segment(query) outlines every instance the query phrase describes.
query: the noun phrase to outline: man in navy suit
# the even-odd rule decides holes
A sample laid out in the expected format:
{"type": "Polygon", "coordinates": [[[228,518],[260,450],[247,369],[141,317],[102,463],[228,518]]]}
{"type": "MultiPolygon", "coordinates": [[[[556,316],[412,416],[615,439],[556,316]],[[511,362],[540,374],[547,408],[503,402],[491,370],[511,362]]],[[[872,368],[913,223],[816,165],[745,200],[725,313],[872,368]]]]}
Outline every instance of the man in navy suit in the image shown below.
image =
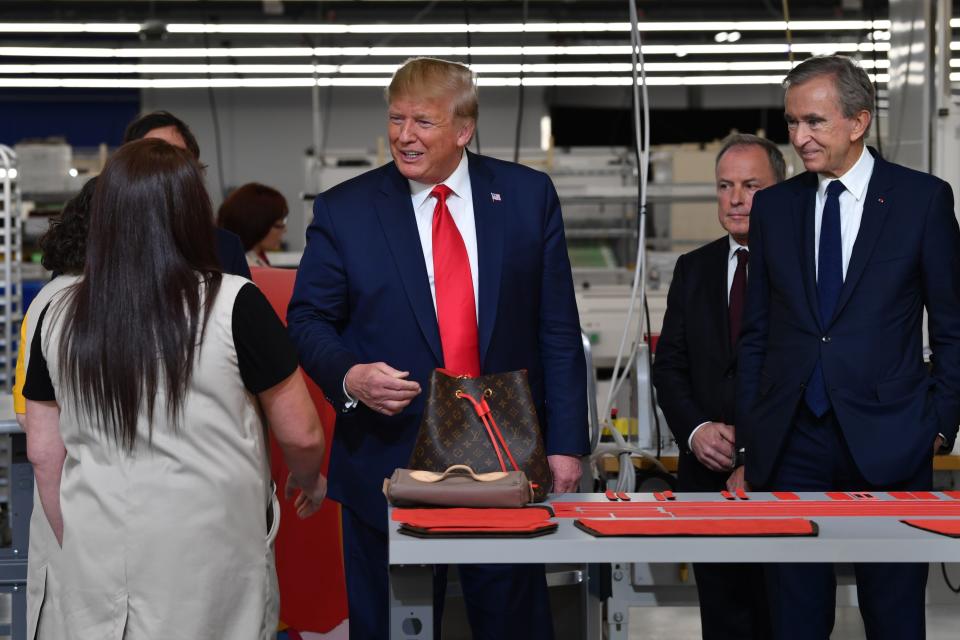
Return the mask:
{"type": "MultiPolygon", "coordinates": [[[[408,462],[424,408],[423,389],[433,369],[444,366],[471,375],[526,369],[539,414],[556,493],[575,490],[580,476],[580,456],[587,452],[586,379],[579,323],[558,198],[549,177],[532,169],[466,152],[476,126],[478,106],[472,75],[464,65],[419,57],[399,68],[387,90],[389,138],[393,162],[346,182],[318,196],[288,315],[290,332],[298,346],[302,365],[339,411],[329,471],[329,495],[341,503],[351,638],[385,639],[388,633],[387,508],[381,490],[383,479],[408,462]]],[[[460,565],[461,580],[474,638],[550,638],[552,627],[542,565],[460,565]]],[[[445,579],[434,582],[441,600],[445,579]]]]}
{"type": "MultiPolygon", "coordinates": [[[[200,150],[196,139],[186,123],[167,111],[156,111],[142,115],[128,125],[124,135],[124,142],[148,138],[162,139],[172,145],[188,151],[199,161],[200,150]]],[[[237,235],[220,227],[216,227],[217,254],[223,271],[250,279],[251,275],[242,243],[237,235]]]]}
{"type": "MultiPolygon", "coordinates": [[[[785,161],[777,145],[766,139],[746,134],[734,134],[727,139],[716,156],[716,179],[719,222],[727,235],[678,258],[669,290],[668,302],[652,371],[658,402],[680,447],[677,483],[680,491],[713,492],[743,486],[743,465],[734,468],[736,435],[735,396],[736,355],[747,282],[749,250],[747,242],[753,194],[784,179],[785,161]]],[[[769,637],[769,621],[762,568],[757,564],[695,563],[694,568],[700,605],[702,634],[705,640],[764,640],[769,637]]]]}
{"type": "MultiPolygon", "coordinates": [[[[827,56],[810,58],[793,69],[785,79],[785,113],[790,139],[808,172],[756,194],[750,230],[750,278],[739,357],[737,445],[745,450],[747,480],[754,488],[800,491],[855,490],[930,490],[933,454],[954,444],[960,412],[960,238],[950,187],[940,179],[885,161],[864,145],[874,109],[874,90],[866,73],[847,57],[827,56]],[[923,364],[923,309],[927,309],[931,368],[923,364]]],[[[925,564],[859,564],[855,566],[860,609],[868,638],[924,638],[925,564]]],[[[835,581],[832,565],[780,564],[766,571],[776,638],[827,639],[834,625],[835,581]]]]}

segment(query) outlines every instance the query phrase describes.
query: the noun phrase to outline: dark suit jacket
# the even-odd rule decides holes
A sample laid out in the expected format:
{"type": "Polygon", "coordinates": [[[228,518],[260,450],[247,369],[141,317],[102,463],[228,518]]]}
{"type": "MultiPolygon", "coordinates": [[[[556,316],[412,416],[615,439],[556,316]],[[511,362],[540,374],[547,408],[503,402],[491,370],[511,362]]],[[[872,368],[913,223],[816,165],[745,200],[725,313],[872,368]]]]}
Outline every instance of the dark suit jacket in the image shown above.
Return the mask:
{"type": "Polygon", "coordinates": [[[241,240],[236,234],[221,228],[217,227],[216,230],[217,253],[223,272],[251,279],[251,275],[241,240]]]}
{"type": "Polygon", "coordinates": [[[862,220],[834,316],[823,326],[819,317],[814,252],[814,213],[817,176],[808,172],[757,193],[753,201],[749,243],[751,252],[747,302],[740,344],[738,380],[738,443],[747,446],[747,480],[762,487],[770,475],[818,357],[822,358],[824,375],[832,407],[857,466],[867,481],[876,486],[890,485],[913,475],[930,457],[937,432],[944,434],[952,447],[960,417],[960,239],[950,186],[939,179],[877,158],[866,195],[862,220]],[[933,351],[932,370],[929,374],[922,357],[922,322],[924,306],[929,314],[929,342],[933,351]]]}
{"type": "MultiPolygon", "coordinates": [[[[385,528],[385,502],[381,491],[383,478],[407,464],[420,422],[431,371],[443,364],[439,332],[407,181],[391,162],[318,195],[288,314],[289,330],[298,348],[302,365],[338,409],[344,408],[342,381],[353,364],[382,361],[409,374],[424,390],[399,416],[387,417],[362,406],[338,416],[330,465],[329,494],[373,526],[385,528]]],[[[532,392],[539,412],[548,454],[582,454],[587,452],[586,372],[571,273],[558,198],[547,175],[522,166],[472,154],[468,157],[478,245],[479,304],[478,317],[482,373],[527,369],[532,392]]]]}
{"type": "Polygon", "coordinates": [[[678,488],[685,491],[712,491],[722,489],[729,474],[713,472],[702,465],[688,448],[687,442],[693,430],[705,421],[717,421],[735,425],[735,401],[736,351],[730,346],[727,283],[727,272],[730,247],[728,236],[719,239],[682,256],[677,260],[668,295],[667,307],[653,365],[652,378],[657,391],[657,399],[680,450],[678,474],[678,488]]]}

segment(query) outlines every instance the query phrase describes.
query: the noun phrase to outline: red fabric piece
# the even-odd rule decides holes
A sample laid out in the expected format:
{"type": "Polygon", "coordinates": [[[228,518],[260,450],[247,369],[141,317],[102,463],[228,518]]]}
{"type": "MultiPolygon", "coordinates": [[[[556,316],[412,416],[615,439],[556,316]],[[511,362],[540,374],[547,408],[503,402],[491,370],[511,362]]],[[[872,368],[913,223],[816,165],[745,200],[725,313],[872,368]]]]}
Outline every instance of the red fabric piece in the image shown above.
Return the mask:
{"type": "Polygon", "coordinates": [[[675,495],[674,494],[671,490],[667,490],[662,493],[662,494],[667,500],[672,501],[676,499],[675,495]]]}
{"type": "Polygon", "coordinates": [[[463,528],[474,530],[506,528],[514,529],[534,525],[541,525],[550,521],[551,513],[548,509],[537,507],[512,509],[483,508],[419,509],[407,509],[403,508],[393,509],[392,520],[415,527],[429,529],[442,527],[446,529],[463,528]]]}
{"type": "Polygon", "coordinates": [[[780,500],[793,501],[800,500],[800,497],[796,493],[790,492],[773,492],[773,496],[780,500]]]}
{"type": "Polygon", "coordinates": [[[931,532],[956,538],[960,536],[960,519],[943,520],[921,519],[901,520],[905,524],[931,532]]]}
{"type": "Polygon", "coordinates": [[[648,520],[606,519],[581,519],[576,521],[577,525],[593,535],[602,536],[801,536],[816,535],[816,527],[810,520],[799,518],[786,519],[696,519],[648,520]]]}
{"type": "Polygon", "coordinates": [[[623,492],[619,492],[616,494],[619,499],[623,501],[631,501],[631,498],[627,493],[623,492]]]}
{"type": "MultiPolygon", "coordinates": [[[[343,564],[339,504],[326,499],[318,512],[306,520],[298,518],[293,502],[282,498],[288,471],[278,446],[271,436],[270,450],[272,479],[277,485],[280,498],[281,524],[275,544],[275,551],[281,603],[280,620],[291,628],[303,631],[326,633],[338,626],[348,616],[343,564]]],[[[262,291],[279,317],[285,322],[287,306],[292,293],[296,271],[291,269],[251,267],[253,281],[262,291]]],[[[322,392],[310,378],[303,374],[310,395],[320,416],[327,445],[323,469],[326,474],[337,413],[326,401],[322,392]]]]}
{"type": "Polygon", "coordinates": [[[666,499],[662,493],[658,492],[653,492],[653,497],[658,501],[666,501],[666,499]]]}
{"type": "Polygon", "coordinates": [[[960,500],[960,491],[950,490],[952,491],[945,491],[941,492],[943,493],[949,497],[956,500],[960,500]]]}
{"type": "Polygon", "coordinates": [[[476,377],[480,375],[479,349],[477,315],[471,270],[466,247],[446,204],[446,199],[453,191],[443,184],[435,186],[430,195],[437,199],[432,222],[432,246],[436,302],[439,330],[444,358],[444,367],[456,373],[476,377]]]}
{"type": "Polygon", "coordinates": [[[960,500],[909,500],[901,501],[878,498],[870,500],[851,500],[838,501],[818,500],[801,500],[699,501],[610,503],[606,502],[554,502],[551,506],[557,518],[655,518],[659,519],[680,518],[730,518],[843,517],[931,518],[938,517],[960,517],[960,500]]]}
{"type": "Polygon", "coordinates": [[[744,488],[742,487],[738,487],[740,488],[737,488],[735,493],[736,497],[742,500],[749,500],[749,498],[746,493],[744,488]]]}
{"type": "Polygon", "coordinates": [[[853,497],[848,494],[844,492],[827,492],[825,495],[832,500],[840,501],[844,501],[853,500],[853,497]]]}
{"type": "Polygon", "coordinates": [[[611,501],[617,501],[618,497],[616,493],[612,490],[608,488],[605,493],[606,498],[611,501]]]}
{"type": "Polygon", "coordinates": [[[720,493],[722,497],[726,499],[727,500],[734,500],[735,498],[732,493],[726,490],[722,490],[720,493]]]}
{"type": "Polygon", "coordinates": [[[932,492],[920,491],[911,492],[915,498],[923,500],[938,500],[941,498],[932,492]]]}
{"type": "Polygon", "coordinates": [[[442,526],[418,527],[404,523],[403,527],[411,527],[415,530],[431,533],[449,533],[466,534],[475,533],[479,535],[490,534],[515,533],[530,533],[556,527],[555,523],[545,522],[538,523],[527,523],[516,525],[492,526],[478,526],[474,525],[454,526],[442,526]]]}
{"type": "Polygon", "coordinates": [[[916,500],[917,498],[913,493],[904,491],[896,491],[887,493],[892,497],[898,500],[916,500]]]}

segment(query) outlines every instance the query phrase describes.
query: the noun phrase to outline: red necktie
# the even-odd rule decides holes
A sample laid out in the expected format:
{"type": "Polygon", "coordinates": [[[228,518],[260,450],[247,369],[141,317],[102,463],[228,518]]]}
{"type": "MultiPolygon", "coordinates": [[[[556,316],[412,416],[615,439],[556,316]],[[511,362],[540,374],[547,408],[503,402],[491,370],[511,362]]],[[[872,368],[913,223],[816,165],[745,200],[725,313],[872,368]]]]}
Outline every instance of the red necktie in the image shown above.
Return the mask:
{"type": "Polygon", "coordinates": [[[474,377],[480,374],[477,317],[472,276],[466,247],[446,204],[446,198],[453,192],[450,188],[442,184],[436,186],[430,194],[437,199],[432,222],[432,246],[437,314],[445,367],[449,371],[474,377]]]}
{"type": "Polygon", "coordinates": [[[737,263],[729,295],[729,317],[730,339],[731,346],[736,349],[739,337],[746,293],[747,275],[747,264],[749,256],[748,250],[741,248],[736,250],[737,263]]]}

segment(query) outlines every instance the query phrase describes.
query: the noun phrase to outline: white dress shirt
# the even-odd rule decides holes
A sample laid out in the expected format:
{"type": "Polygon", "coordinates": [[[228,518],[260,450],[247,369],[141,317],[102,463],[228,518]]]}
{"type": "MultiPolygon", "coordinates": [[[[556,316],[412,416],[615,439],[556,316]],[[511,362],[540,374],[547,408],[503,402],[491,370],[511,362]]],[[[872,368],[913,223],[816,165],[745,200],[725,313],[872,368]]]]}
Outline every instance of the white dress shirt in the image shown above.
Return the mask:
{"type": "MultiPolygon", "coordinates": [[[[460,162],[454,171],[443,183],[453,191],[446,199],[448,209],[465,244],[471,272],[475,302],[475,308],[478,313],[478,261],[477,238],[467,155],[464,151],[460,162]]],[[[432,222],[437,199],[429,195],[435,185],[424,184],[410,180],[409,182],[413,207],[435,310],[436,313],[436,299],[432,239],[432,222]]]]}
{"type": "MultiPolygon", "coordinates": [[[[740,249],[748,250],[747,245],[741,245],[730,235],[728,235],[729,248],[727,264],[727,300],[729,306],[729,298],[737,265],[736,252],[740,249]]],[[[688,449],[692,451],[692,442],[694,434],[704,425],[710,421],[706,421],[698,425],[694,428],[687,440],[688,449]]],[[[749,273],[749,264],[747,268],[749,273]]]]}
{"type": "MultiPolygon", "coordinates": [[[[477,237],[467,154],[463,152],[457,168],[443,183],[453,191],[446,199],[447,207],[462,238],[466,249],[472,278],[475,307],[479,319],[478,294],[479,290],[477,237]]],[[[408,180],[414,213],[435,311],[436,314],[436,296],[433,257],[432,232],[433,215],[438,200],[430,195],[435,185],[408,180]]],[[[357,407],[357,400],[346,391],[345,376],[342,385],[344,394],[347,399],[345,411],[357,407]]]]}
{"type": "MultiPolygon", "coordinates": [[[[839,195],[842,254],[842,272],[845,279],[853,248],[861,225],[866,193],[875,162],[865,145],[860,157],[851,169],[838,178],[847,189],[839,195]]],[[[820,175],[816,194],[815,215],[815,266],[818,276],[820,234],[827,187],[835,179],[820,175]]]]}

